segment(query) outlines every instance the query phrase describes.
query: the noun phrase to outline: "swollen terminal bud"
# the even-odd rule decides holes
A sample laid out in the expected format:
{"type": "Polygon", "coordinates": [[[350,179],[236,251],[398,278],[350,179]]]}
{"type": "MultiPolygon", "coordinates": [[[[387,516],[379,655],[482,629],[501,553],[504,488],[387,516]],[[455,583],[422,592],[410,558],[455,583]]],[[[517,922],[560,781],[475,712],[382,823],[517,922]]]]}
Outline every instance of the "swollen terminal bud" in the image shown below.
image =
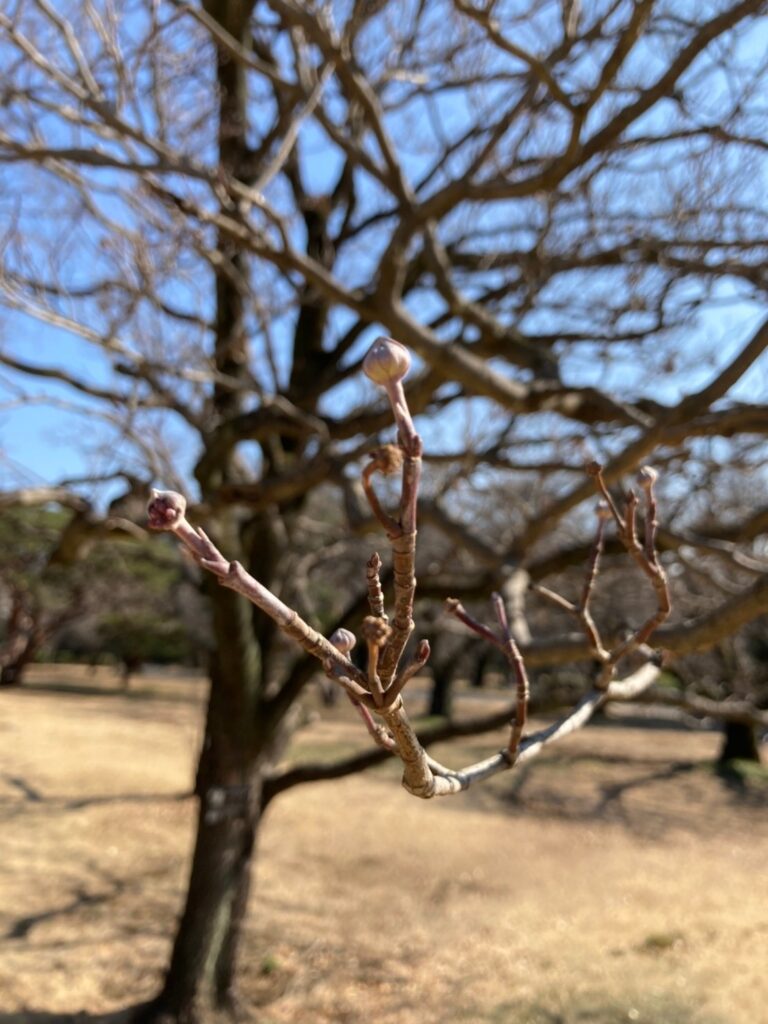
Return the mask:
{"type": "Polygon", "coordinates": [[[411,363],[411,358],[407,348],[398,341],[382,336],[375,341],[368,352],[363,362],[363,371],[372,382],[382,387],[401,381],[409,371],[411,363]]]}
{"type": "Polygon", "coordinates": [[[337,628],[328,639],[330,644],[338,650],[342,654],[348,654],[354,647],[356,643],[356,638],[352,632],[343,628],[337,628]]]}
{"type": "Polygon", "coordinates": [[[637,474],[637,481],[640,486],[645,489],[651,488],[658,478],[658,472],[652,467],[648,465],[641,467],[637,474]]]}
{"type": "Polygon", "coordinates": [[[150,500],[147,507],[148,526],[152,529],[160,531],[171,531],[184,519],[187,505],[186,500],[183,495],[173,491],[164,491],[152,490],[150,500]]]}

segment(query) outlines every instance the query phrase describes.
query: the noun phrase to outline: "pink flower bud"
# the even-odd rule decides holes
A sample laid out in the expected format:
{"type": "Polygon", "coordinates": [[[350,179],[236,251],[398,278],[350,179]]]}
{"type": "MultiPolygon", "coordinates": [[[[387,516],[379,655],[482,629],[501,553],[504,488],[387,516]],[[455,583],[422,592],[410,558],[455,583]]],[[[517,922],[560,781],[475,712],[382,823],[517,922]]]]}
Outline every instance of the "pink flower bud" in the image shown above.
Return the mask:
{"type": "Polygon", "coordinates": [[[356,638],[352,632],[343,628],[339,628],[333,632],[329,638],[329,643],[334,647],[342,654],[347,654],[353,649],[356,643],[356,638]]]}
{"type": "Polygon", "coordinates": [[[395,340],[380,336],[372,345],[363,362],[363,371],[372,382],[383,387],[402,380],[410,370],[411,358],[407,348],[395,340]]]}
{"type": "Polygon", "coordinates": [[[171,491],[162,491],[152,490],[150,500],[147,507],[148,525],[151,529],[162,531],[172,530],[184,519],[186,508],[186,500],[181,494],[171,491]]]}

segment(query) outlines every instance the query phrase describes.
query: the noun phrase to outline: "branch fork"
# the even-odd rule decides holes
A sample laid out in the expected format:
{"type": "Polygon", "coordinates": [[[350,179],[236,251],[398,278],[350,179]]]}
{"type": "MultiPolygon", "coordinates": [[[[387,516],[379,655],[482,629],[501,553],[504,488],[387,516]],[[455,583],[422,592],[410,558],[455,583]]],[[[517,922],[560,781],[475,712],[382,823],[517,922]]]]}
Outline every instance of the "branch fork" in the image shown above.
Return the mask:
{"type": "Polygon", "coordinates": [[[387,615],[380,574],[383,561],[376,552],[367,561],[365,575],[370,614],[363,620],[361,634],[367,649],[367,670],[360,670],[349,658],[358,638],[348,629],[339,629],[326,639],[235,561],[228,561],[202,529],[189,525],[184,496],[170,491],[153,491],[147,510],[150,529],[174,533],[199,565],[268,614],[285,634],[320,661],[327,676],[344,689],[376,744],[396,754],[403,763],[403,785],[409,793],[425,799],[455,793],[537,755],[543,747],[582,726],[602,703],[611,699],[628,699],[647,689],[658,676],[659,668],[649,662],[625,680],[615,680],[616,664],[632,652],[646,653],[647,640],[671,610],[667,582],[656,552],[657,515],[654,488],[656,472],[645,466],[638,478],[644,501],[644,539],[638,541],[636,519],[639,498],[630,490],[622,514],[607,489],[598,463],[587,468],[600,494],[597,531],[579,601],[575,604],[541,586],[534,589],[578,618],[601,667],[595,686],[562,721],[531,735],[526,734],[530,685],[521,652],[514,637],[503,596],[492,594],[496,628],[490,628],[472,617],[457,599],[446,602],[448,612],[504,654],[515,681],[516,700],[510,711],[510,735],[505,747],[488,758],[457,771],[442,765],[426,753],[407,715],[403,695],[408,682],[423,669],[430,655],[429,643],[422,639],[408,663],[402,664],[407,642],[414,628],[413,611],[416,588],[417,507],[423,445],[412,418],[402,383],[412,363],[407,348],[395,340],[381,337],[375,341],[363,363],[364,373],[387,395],[397,432],[397,442],[376,448],[362,474],[364,493],[390,544],[393,567],[393,615],[387,615]],[[657,596],[657,609],[632,636],[610,650],[604,643],[589,609],[598,576],[606,526],[613,519],[625,549],[651,582],[657,596]],[[374,476],[400,474],[400,495],[395,511],[386,511],[374,490],[374,476]]]}

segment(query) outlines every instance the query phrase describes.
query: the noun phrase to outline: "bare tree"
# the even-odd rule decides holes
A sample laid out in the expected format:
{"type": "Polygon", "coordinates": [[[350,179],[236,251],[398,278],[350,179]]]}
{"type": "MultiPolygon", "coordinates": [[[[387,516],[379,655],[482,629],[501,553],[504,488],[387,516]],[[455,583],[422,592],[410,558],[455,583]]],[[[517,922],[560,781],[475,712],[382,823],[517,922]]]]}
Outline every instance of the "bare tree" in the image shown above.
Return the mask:
{"type": "MultiPolygon", "coordinates": [[[[318,619],[312,596],[329,565],[305,550],[317,500],[334,494],[345,514],[324,525],[324,543],[355,546],[371,523],[354,467],[361,455],[377,450],[363,483],[382,468],[390,412],[356,381],[364,353],[382,331],[403,341],[419,360],[403,392],[428,444],[421,517],[443,540],[444,556],[424,579],[422,597],[454,595],[477,621],[472,601],[497,590],[508,613],[497,642],[516,642],[529,668],[593,660],[596,648],[612,659],[628,637],[584,635],[589,604],[577,595],[553,610],[583,627],[563,634],[526,637],[525,578],[551,587],[553,575],[589,561],[593,530],[580,508],[595,492],[582,466],[596,458],[619,532],[606,540],[606,562],[633,533],[620,482],[649,460],[662,471],[664,522],[655,546],[675,603],[683,558],[716,580],[726,575],[732,593],[711,587],[698,607],[654,630],[654,642],[672,656],[715,643],[766,611],[765,508],[751,507],[735,521],[706,523],[707,497],[727,469],[745,473],[768,429],[757,363],[766,349],[764,196],[757,186],[766,159],[760,119],[767,58],[758,40],[766,5],[758,0],[691,5],[678,2],[472,4],[457,0],[371,4],[137,2],[117,12],[111,4],[12,0],[0,14],[4,74],[0,138],[4,224],[1,298],[7,312],[0,356],[8,407],[40,401],[103,426],[84,437],[98,475],[147,472],[195,498],[195,513],[226,564],[235,563],[306,620],[318,619]],[[509,495],[490,529],[474,530],[488,492],[509,495]],[[731,308],[733,326],[723,327],[722,306],[731,308]]],[[[214,639],[206,736],[198,778],[200,813],[189,890],[164,988],[150,1013],[188,1021],[234,998],[235,959],[262,807],[279,791],[320,771],[273,776],[274,750],[315,664],[308,654],[291,661],[274,619],[255,614],[243,595],[205,575],[214,639]]],[[[400,624],[379,674],[383,692],[395,683],[405,640],[400,624]]],[[[365,613],[365,587],[337,618],[340,629],[365,613]]],[[[326,770],[327,778],[388,755],[379,749],[326,770]]],[[[657,598],[654,613],[638,605],[636,621],[655,625],[664,607],[657,598]]],[[[452,788],[455,775],[430,771],[437,788],[452,788]]],[[[420,767],[412,786],[431,785],[420,767]]]]}
{"type": "Polygon", "coordinates": [[[120,515],[98,515],[86,500],[65,488],[42,487],[21,489],[0,494],[0,544],[1,548],[0,607],[5,607],[0,632],[0,686],[19,686],[27,668],[43,647],[63,628],[91,611],[101,602],[114,579],[108,583],[94,565],[79,567],[96,543],[109,539],[136,539],[146,534],[141,527],[120,515]]]}

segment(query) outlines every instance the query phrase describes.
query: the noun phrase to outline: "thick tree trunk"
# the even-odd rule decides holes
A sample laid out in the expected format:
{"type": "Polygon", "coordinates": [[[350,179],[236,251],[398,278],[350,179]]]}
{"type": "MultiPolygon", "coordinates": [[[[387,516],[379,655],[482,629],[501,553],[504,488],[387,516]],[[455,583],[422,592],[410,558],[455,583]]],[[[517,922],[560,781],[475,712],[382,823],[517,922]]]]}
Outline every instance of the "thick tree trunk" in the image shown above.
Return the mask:
{"type": "Polygon", "coordinates": [[[723,742],[719,756],[719,763],[723,764],[735,760],[743,760],[757,762],[761,760],[756,728],[751,724],[744,722],[725,722],[723,728],[723,742]]]}
{"type": "MultiPolygon", "coordinates": [[[[260,817],[262,774],[264,769],[266,741],[259,711],[262,679],[260,652],[253,636],[250,605],[234,593],[206,579],[206,587],[211,603],[215,647],[211,657],[211,686],[204,741],[197,774],[196,791],[199,802],[197,832],[187,894],[163,988],[156,1000],[138,1015],[140,1020],[195,1024],[206,1019],[210,1011],[234,1007],[234,969],[247,900],[252,860],[260,817]]],[[[235,542],[230,530],[229,546],[235,542]]]]}
{"type": "Polygon", "coordinates": [[[258,773],[254,772],[249,784],[239,787],[210,787],[200,801],[197,835],[186,902],[175,941],[170,964],[162,991],[151,1007],[141,1015],[144,1020],[171,1021],[175,1024],[201,1024],[212,1012],[235,1007],[234,972],[249,887],[253,853],[259,824],[261,785],[258,773]]]}

